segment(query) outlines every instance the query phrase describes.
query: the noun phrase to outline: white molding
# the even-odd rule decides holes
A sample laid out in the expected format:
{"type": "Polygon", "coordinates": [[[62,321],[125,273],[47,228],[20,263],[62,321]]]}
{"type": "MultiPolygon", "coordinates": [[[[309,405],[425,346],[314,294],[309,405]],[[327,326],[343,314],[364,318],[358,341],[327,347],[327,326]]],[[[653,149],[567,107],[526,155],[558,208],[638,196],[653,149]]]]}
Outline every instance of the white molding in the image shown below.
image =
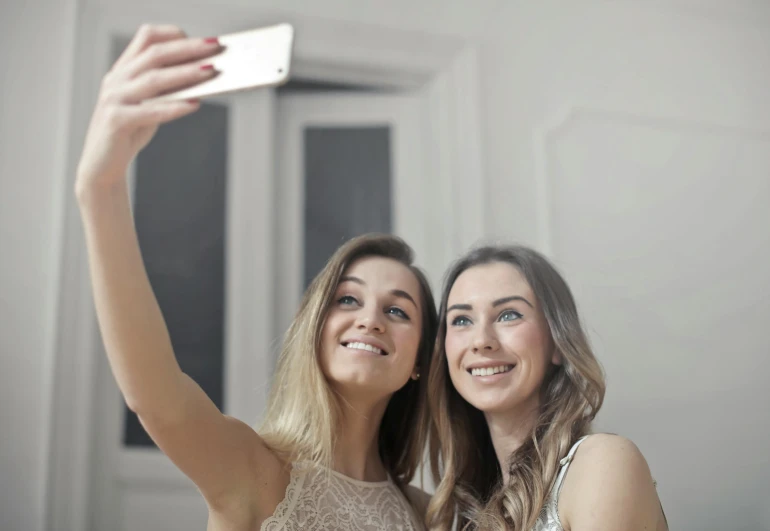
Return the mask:
{"type": "Polygon", "coordinates": [[[552,200],[551,195],[552,176],[550,170],[549,149],[554,139],[568,127],[579,119],[591,118],[625,124],[634,124],[662,130],[688,130],[702,134],[738,135],[752,138],[763,137],[770,141],[770,129],[747,126],[734,123],[728,124],[705,120],[701,117],[659,115],[651,113],[634,112],[622,109],[603,108],[595,105],[570,103],[561,107],[533,130],[533,142],[537,205],[538,248],[548,256],[553,256],[552,200]]]}
{"type": "Polygon", "coordinates": [[[427,125],[425,149],[431,153],[426,159],[426,174],[430,180],[429,184],[442,207],[439,211],[430,212],[428,233],[439,234],[451,242],[447,252],[440,253],[438,249],[426,256],[418,256],[418,261],[427,271],[437,297],[441,288],[440,282],[448,265],[471,247],[481,241],[485,233],[486,181],[482,159],[482,144],[480,118],[480,99],[478,83],[479,76],[477,50],[469,45],[457,54],[451,63],[424,88],[427,100],[427,125]]]}
{"type": "Polygon", "coordinates": [[[729,1],[719,0],[708,2],[704,0],[623,0],[627,4],[668,14],[678,14],[693,19],[697,19],[720,24],[729,24],[746,28],[765,30],[770,22],[770,5],[752,0],[733,0],[729,1]]]}
{"type": "Polygon", "coordinates": [[[480,116],[478,110],[480,106],[480,96],[478,84],[469,80],[479,80],[479,72],[477,52],[476,48],[465,48],[456,58],[448,72],[452,78],[445,83],[452,92],[452,100],[446,110],[454,112],[455,125],[450,130],[454,137],[447,143],[454,148],[448,155],[452,157],[452,178],[454,203],[450,214],[456,219],[453,232],[456,247],[455,254],[464,253],[469,247],[478,243],[485,233],[484,210],[487,203],[484,169],[482,158],[482,146],[480,116]]]}
{"type": "MultiPolygon", "coordinates": [[[[166,4],[134,8],[85,5],[78,10],[76,55],[73,62],[72,108],[68,149],[67,182],[60,189],[65,221],[61,259],[61,274],[56,333],[54,389],[47,520],[48,529],[79,531],[87,528],[89,520],[89,493],[93,479],[89,477],[89,464],[92,458],[94,385],[101,351],[94,315],[82,230],[72,189],[75,171],[100,79],[107,68],[111,50],[104,46],[106,34],[119,33],[128,36],[145,20],[175,20],[192,34],[202,34],[204,29],[221,29],[220,33],[281,21],[291,22],[297,29],[293,75],[316,79],[383,85],[401,90],[426,89],[438,148],[434,148],[441,160],[434,175],[451,176],[449,190],[442,190],[447,210],[435,214],[439,220],[449,221],[458,216],[451,228],[464,228],[454,244],[456,254],[483,233],[483,187],[474,181],[481,177],[478,97],[475,53],[465,50],[467,43],[459,38],[291,15],[279,16],[261,9],[249,10],[185,7],[184,11],[166,4]]],[[[269,221],[273,210],[265,204],[245,225],[231,228],[238,233],[259,230],[262,238],[273,238],[269,221]]],[[[269,273],[271,261],[267,254],[258,256],[227,255],[245,261],[227,271],[235,277],[246,279],[249,263],[269,273]]],[[[226,378],[251,379],[251,371],[263,370],[243,357],[236,357],[226,366],[226,378]]],[[[234,413],[251,417],[253,405],[250,394],[226,395],[234,413]]],[[[228,312],[241,312],[246,305],[265,305],[268,299],[252,300],[245,295],[261,293],[252,283],[242,299],[228,302],[228,312]]],[[[228,348],[246,350],[262,343],[256,336],[260,329],[256,328],[239,343],[231,343],[228,348]]],[[[241,194],[262,193],[264,198],[272,197],[272,191],[260,188],[260,183],[243,179],[241,194]]],[[[439,270],[438,258],[418,257],[421,261],[434,258],[433,270],[439,270]]],[[[448,257],[440,257],[444,267],[448,257]]]]}
{"type": "Polygon", "coordinates": [[[74,179],[79,153],[92,103],[94,90],[84,86],[82,91],[78,89],[82,78],[90,79],[89,74],[95,59],[94,51],[85,32],[77,31],[81,27],[89,27],[94,19],[79,9],[75,29],[75,51],[71,97],[70,132],[67,148],[66,177],[59,200],[63,206],[64,229],[62,238],[60,279],[57,306],[57,319],[52,414],[52,422],[48,476],[46,529],[74,530],[86,529],[90,471],[91,427],[95,366],[93,353],[96,347],[93,311],[80,217],[74,197],[74,179]]]}
{"type": "Polygon", "coordinates": [[[538,234],[537,238],[539,250],[548,256],[553,257],[551,224],[550,193],[550,180],[548,152],[548,144],[550,135],[565,125],[570,119],[574,111],[574,105],[568,105],[563,107],[534,129],[533,136],[534,165],[536,188],[537,228],[538,234]]]}
{"type": "Polygon", "coordinates": [[[272,336],[272,312],[266,302],[272,300],[271,284],[263,281],[274,277],[274,267],[271,252],[274,232],[273,209],[275,161],[274,147],[275,94],[273,90],[248,92],[235,96],[230,107],[229,120],[227,208],[226,281],[226,305],[224,406],[225,412],[250,424],[257,423],[266,403],[267,391],[272,370],[271,340],[272,336]],[[243,245],[250,240],[258,245],[243,245]],[[257,247],[268,251],[259,253],[257,247]]]}

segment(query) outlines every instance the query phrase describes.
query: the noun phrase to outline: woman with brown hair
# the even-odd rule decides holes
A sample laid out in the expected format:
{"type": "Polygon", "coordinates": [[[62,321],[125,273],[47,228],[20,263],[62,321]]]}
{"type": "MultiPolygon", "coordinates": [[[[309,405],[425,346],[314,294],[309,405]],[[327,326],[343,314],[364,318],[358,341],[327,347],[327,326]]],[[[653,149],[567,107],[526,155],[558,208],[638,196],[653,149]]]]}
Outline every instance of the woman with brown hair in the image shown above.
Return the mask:
{"type": "Polygon", "coordinates": [[[421,461],[427,428],[426,384],[419,371],[428,367],[434,343],[436,324],[435,306],[426,278],[413,264],[412,250],[400,238],[384,235],[362,236],[342,245],[312,283],[287,334],[278,363],[263,427],[256,431],[239,420],[223,415],[197,384],[180,370],[159,308],[144,267],[131,212],[126,176],[130,162],[150,140],[160,124],[196,111],[198,102],[148,102],[155,96],[203,81],[215,75],[206,60],[221,50],[215,39],[190,39],[174,26],[143,26],[104,79],[77,171],[76,192],[85,232],[97,316],[111,369],[125,399],[155,442],[198,487],[209,507],[209,530],[422,529],[422,519],[407,500],[418,506],[425,504],[425,493],[407,487],[421,461]]]}
{"type": "Polygon", "coordinates": [[[431,469],[438,488],[428,508],[427,523],[431,529],[484,529],[527,531],[664,531],[667,527],[648,466],[640,451],[628,439],[608,434],[589,435],[591,422],[601,407],[605,391],[604,374],[589,345],[569,286],[544,256],[524,246],[479,247],[459,260],[448,272],[440,306],[437,345],[429,376],[429,394],[433,422],[430,439],[431,469]]]}

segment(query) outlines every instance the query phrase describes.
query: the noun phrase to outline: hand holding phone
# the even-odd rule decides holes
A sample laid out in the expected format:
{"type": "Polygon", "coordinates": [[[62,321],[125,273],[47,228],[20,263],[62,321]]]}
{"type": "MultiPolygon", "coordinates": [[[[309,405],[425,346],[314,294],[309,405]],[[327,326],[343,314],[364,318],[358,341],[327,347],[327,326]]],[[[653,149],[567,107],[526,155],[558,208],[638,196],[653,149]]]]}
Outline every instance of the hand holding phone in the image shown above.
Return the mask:
{"type": "Polygon", "coordinates": [[[86,136],[77,171],[76,189],[79,196],[90,196],[93,191],[113,189],[123,185],[130,162],[151,139],[160,125],[193,113],[200,107],[199,98],[223,93],[265,86],[275,86],[288,81],[294,30],[287,23],[275,26],[222,36],[214,39],[188,38],[181,28],[171,25],[143,25],[103,79],[86,136]]]}
{"type": "Polygon", "coordinates": [[[273,26],[219,36],[218,41],[223,48],[221,53],[206,60],[212,65],[218,75],[194,86],[163,95],[146,101],[175,101],[204,98],[210,96],[253,88],[278,86],[288,81],[291,62],[291,55],[293,43],[293,27],[287,23],[273,26]]]}

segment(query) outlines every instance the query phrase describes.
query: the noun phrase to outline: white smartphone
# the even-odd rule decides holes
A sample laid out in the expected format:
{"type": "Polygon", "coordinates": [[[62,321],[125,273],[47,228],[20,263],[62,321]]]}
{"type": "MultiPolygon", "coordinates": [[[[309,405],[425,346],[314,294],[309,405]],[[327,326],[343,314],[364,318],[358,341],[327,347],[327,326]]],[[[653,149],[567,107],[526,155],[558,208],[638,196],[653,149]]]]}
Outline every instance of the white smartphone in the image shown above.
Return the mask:
{"type": "Polygon", "coordinates": [[[217,37],[224,50],[219,54],[205,60],[220,72],[216,77],[194,86],[153,98],[153,101],[174,101],[199,98],[259,87],[267,87],[278,86],[288,81],[290,68],[293,42],[293,27],[289,24],[281,24],[273,26],[225,35],[217,37]]]}

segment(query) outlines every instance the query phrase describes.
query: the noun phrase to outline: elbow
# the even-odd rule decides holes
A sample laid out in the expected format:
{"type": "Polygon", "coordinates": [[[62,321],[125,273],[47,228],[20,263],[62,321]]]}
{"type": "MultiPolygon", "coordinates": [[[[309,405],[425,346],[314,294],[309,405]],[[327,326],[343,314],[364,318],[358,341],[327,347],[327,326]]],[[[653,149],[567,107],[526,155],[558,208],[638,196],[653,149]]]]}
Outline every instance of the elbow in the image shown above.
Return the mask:
{"type": "Polygon", "coordinates": [[[134,396],[127,394],[123,394],[124,400],[127,407],[130,411],[138,415],[143,414],[146,410],[141,400],[134,396]]]}

